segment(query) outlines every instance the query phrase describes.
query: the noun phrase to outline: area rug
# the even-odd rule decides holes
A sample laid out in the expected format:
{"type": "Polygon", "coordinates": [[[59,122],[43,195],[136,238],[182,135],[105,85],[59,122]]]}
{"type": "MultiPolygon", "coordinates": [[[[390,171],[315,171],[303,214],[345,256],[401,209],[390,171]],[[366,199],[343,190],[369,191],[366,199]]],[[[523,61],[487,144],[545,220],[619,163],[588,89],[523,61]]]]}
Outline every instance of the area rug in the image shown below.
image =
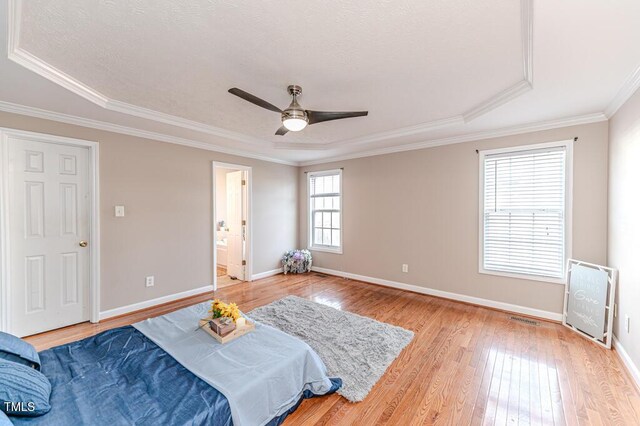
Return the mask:
{"type": "Polygon", "coordinates": [[[289,296],[255,309],[247,314],[250,318],[279,329],[304,341],[316,351],[326,365],[330,377],[340,377],[344,386],[337,392],[352,402],[362,401],[398,355],[413,339],[414,333],[406,329],[347,312],[294,296],[289,296]]]}

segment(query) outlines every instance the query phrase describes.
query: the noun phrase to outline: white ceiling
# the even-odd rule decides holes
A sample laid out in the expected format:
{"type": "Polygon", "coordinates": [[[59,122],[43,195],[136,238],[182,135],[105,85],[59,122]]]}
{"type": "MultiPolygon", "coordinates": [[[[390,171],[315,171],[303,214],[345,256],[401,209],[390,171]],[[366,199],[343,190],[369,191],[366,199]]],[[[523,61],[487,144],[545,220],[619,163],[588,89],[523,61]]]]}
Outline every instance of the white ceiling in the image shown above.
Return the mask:
{"type": "Polygon", "coordinates": [[[26,113],[170,141],[296,163],[373,154],[515,132],[605,119],[640,84],[640,2],[629,0],[610,2],[575,0],[542,1],[514,0],[344,1],[303,2],[288,0],[278,2],[137,0],[129,2],[99,0],[8,0],[8,9],[0,11],[0,25],[6,26],[8,35],[0,55],[0,109],[26,113]],[[289,83],[303,86],[302,106],[318,110],[369,110],[369,117],[322,123],[283,137],[272,135],[279,126],[279,116],[226,93],[229,87],[239,87],[283,108],[290,102],[285,88],[289,83]]]}

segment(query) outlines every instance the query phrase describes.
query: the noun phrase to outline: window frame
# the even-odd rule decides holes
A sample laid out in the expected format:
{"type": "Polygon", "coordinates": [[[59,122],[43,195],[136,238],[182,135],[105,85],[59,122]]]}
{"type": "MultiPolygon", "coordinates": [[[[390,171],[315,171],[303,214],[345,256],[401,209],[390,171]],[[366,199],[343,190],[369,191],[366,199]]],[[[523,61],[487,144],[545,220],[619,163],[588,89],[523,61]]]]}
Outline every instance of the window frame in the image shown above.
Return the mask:
{"type": "Polygon", "coordinates": [[[343,186],[343,170],[341,169],[324,170],[320,171],[307,171],[307,192],[308,222],[307,226],[308,242],[307,246],[310,251],[317,251],[338,254],[343,254],[343,247],[344,243],[343,236],[343,217],[344,213],[343,186]],[[340,219],[340,227],[339,231],[340,235],[340,246],[334,246],[318,245],[314,244],[313,234],[314,228],[314,220],[313,216],[314,210],[312,209],[311,182],[312,177],[317,177],[328,176],[330,175],[339,175],[340,219]]]}
{"type": "Polygon", "coordinates": [[[561,141],[514,146],[510,147],[478,151],[479,157],[479,192],[478,213],[479,235],[478,243],[479,253],[479,273],[482,274],[546,282],[556,284],[566,285],[566,276],[567,262],[572,256],[572,228],[573,172],[573,149],[574,139],[561,141]],[[561,278],[528,274],[488,270],[484,268],[484,208],[485,194],[484,190],[485,176],[485,158],[490,155],[513,153],[560,147],[564,147],[565,151],[565,194],[564,225],[564,247],[563,272],[561,278]]]}

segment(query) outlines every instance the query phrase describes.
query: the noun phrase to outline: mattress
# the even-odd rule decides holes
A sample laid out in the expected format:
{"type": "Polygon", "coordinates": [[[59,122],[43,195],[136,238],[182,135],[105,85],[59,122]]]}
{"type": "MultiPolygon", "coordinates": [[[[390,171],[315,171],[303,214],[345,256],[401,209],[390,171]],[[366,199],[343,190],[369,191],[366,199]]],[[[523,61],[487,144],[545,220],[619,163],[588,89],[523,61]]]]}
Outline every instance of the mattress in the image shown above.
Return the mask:
{"type": "MultiPolygon", "coordinates": [[[[40,352],[43,373],[48,377],[52,384],[51,411],[42,417],[9,417],[17,425],[47,425],[56,426],[79,425],[202,425],[229,426],[233,424],[229,404],[224,395],[194,375],[158,346],[133,327],[126,326],[101,333],[95,336],[40,352]]],[[[270,425],[280,425],[290,413],[294,411],[303,399],[313,397],[313,393],[305,392],[295,406],[282,415],[271,420],[270,425]]],[[[341,384],[336,380],[332,393],[341,384]]]]}

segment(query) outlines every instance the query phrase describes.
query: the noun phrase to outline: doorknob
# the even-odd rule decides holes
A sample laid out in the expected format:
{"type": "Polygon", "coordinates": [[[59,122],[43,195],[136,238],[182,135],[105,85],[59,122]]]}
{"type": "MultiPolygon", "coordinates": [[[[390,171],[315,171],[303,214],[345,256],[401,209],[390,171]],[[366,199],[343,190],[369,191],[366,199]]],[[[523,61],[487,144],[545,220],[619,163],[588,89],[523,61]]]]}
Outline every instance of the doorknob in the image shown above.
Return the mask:
{"type": "Polygon", "coordinates": [[[87,241],[85,241],[83,240],[79,242],[79,246],[84,248],[85,246],[86,248],[88,244],[87,241]]]}

